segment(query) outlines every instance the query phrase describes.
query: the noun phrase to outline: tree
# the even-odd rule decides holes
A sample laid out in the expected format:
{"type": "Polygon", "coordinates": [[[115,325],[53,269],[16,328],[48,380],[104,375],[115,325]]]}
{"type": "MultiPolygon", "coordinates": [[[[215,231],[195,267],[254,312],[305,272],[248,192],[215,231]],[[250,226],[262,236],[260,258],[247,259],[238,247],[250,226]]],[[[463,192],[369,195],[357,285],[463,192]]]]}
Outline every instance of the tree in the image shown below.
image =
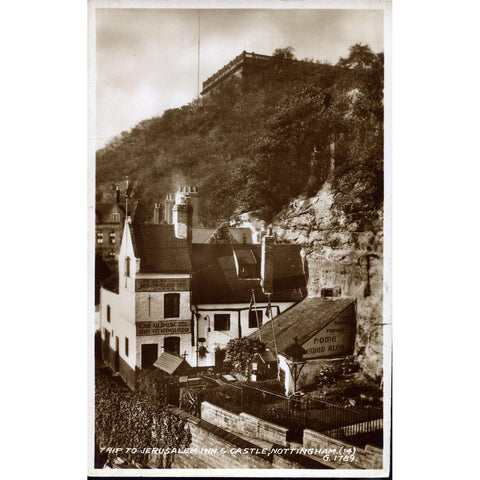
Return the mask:
{"type": "Polygon", "coordinates": [[[359,69],[372,68],[377,62],[382,61],[383,63],[383,53],[381,57],[380,57],[374,53],[368,45],[364,45],[360,43],[357,43],[349,48],[349,56],[345,58],[340,58],[338,62],[338,66],[345,67],[355,69],[359,69]]]}
{"type": "Polygon", "coordinates": [[[295,59],[294,50],[293,46],[288,46],[284,48],[276,48],[273,53],[272,56],[275,58],[280,58],[284,59],[291,60],[295,59]]]}
{"type": "Polygon", "coordinates": [[[226,346],[226,352],[225,361],[231,363],[236,371],[249,375],[250,373],[252,357],[257,352],[262,353],[265,349],[265,344],[256,339],[251,339],[247,337],[242,337],[235,339],[231,339],[226,346]]]}

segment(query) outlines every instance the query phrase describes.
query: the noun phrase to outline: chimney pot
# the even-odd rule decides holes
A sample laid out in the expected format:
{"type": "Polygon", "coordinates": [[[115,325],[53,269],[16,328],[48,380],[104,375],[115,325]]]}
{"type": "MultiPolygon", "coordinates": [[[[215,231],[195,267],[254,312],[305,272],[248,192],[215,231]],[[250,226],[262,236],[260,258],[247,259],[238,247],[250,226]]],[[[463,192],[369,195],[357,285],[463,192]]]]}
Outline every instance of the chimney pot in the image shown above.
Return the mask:
{"type": "Polygon", "coordinates": [[[273,258],[274,238],[271,233],[271,229],[269,229],[266,234],[262,239],[262,251],[261,264],[262,286],[263,292],[266,294],[273,294],[273,285],[274,271],[273,258]]]}
{"type": "Polygon", "coordinates": [[[191,243],[192,237],[192,209],[191,200],[189,196],[179,195],[177,192],[176,202],[173,208],[173,221],[175,228],[175,236],[178,238],[186,239],[188,243],[191,243]]]}
{"type": "Polygon", "coordinates": [[[159,203],[155,203],[154,206],[154,214],[153,223],[155,224],[159,224],[160,222],[160,205],[159,203]]]}

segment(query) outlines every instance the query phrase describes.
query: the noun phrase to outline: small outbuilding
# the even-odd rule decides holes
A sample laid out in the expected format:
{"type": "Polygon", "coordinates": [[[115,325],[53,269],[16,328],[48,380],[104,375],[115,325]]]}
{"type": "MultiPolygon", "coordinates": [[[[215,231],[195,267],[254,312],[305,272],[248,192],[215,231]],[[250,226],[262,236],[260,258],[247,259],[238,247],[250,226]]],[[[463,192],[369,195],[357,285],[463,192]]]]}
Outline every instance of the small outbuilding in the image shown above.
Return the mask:
{"type": "Polygon", "coordinates": [[[258,381],[276,378],[278,370],[277,365],[277,358],[270,350],[266,349],[265,351],[255,353],[252,359],[252,366],[251,381],[258,381]]]}
{"type": "Polygon", "coordinates": [[[356,327],[356,299],[348,297],[316,297],[305,299],[263,325],[260,329],[249,336],[265,343],[267,347],[278,359],[278,364],[280,380],[284,383],[286,393],[292,393],[296,386],[299,389],[315,382],[315,375],[323,364],[341,359],[354,352],[356,327]],[[301,358],[292,358],[291,349],[297,344],[303,348],[301,358]],[[291,372],[299,372],[298,378],[294,379],[291,372]]]}

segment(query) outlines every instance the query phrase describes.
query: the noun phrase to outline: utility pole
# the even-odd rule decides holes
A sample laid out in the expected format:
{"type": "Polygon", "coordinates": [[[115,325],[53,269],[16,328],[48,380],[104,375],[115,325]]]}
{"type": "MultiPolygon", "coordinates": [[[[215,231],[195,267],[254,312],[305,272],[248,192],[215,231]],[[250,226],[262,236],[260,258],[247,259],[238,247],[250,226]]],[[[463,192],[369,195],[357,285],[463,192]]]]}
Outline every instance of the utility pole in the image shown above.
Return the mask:
{"type": "Polygon", "coordinates": [[[200,71],[199,73],[200,67],[200,9],[198,9],[198,19],[197,40],[197,101],[200,97],[200,90],[199,83],[200,71]]]}

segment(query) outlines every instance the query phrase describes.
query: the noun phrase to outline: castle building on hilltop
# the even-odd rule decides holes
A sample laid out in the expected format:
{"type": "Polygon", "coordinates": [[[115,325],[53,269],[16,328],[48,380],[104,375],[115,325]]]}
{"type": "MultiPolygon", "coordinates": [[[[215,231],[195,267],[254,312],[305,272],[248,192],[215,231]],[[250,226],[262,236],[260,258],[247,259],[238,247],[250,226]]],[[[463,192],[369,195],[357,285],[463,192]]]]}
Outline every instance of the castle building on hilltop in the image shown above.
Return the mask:
{"type": "MultiPolygon", "coordinates": [[[[260,71],[266,67],[271,66],[274,60],[279,59],[276,57],[267,55],[257,54],[253,52],[248,52],[244,51],[202,83],[202,90],[201,94],[205,95],[213,91],[226,80],[235,76],[241,77],[248,73],[252,73],[260,71]]],[[[319,64],[311,62],[300,60],[287,59],[281,58],[280,61],[296,64],[308,65],[314,67],[320,66],[319,64]]]]}

